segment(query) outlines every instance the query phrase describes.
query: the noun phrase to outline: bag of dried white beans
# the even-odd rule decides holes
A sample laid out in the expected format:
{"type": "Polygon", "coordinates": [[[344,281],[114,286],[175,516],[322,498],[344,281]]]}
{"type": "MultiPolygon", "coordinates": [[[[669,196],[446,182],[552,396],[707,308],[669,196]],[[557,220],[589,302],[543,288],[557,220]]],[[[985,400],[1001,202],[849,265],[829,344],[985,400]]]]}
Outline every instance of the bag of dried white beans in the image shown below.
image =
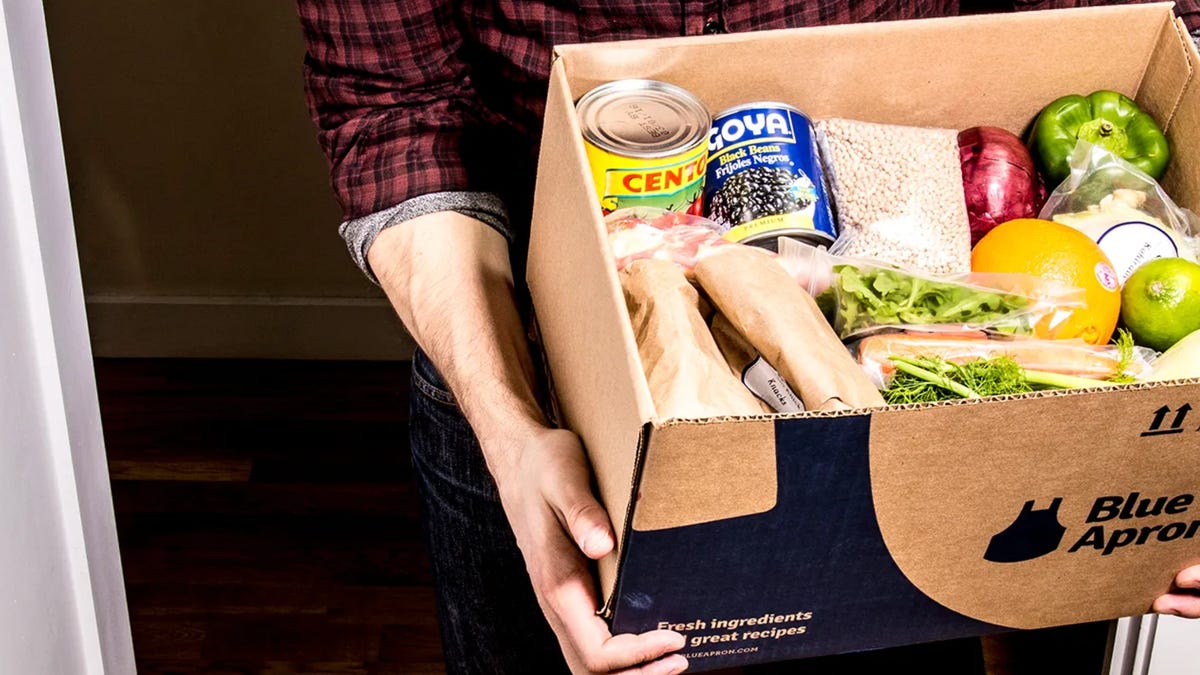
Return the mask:
{"type": "Polygon", "coordinates": [[[899,126],[840,119],[823,119],[814,124],[840,227],[840,236],[835,246],[842,255],[877,259],[931,274],[955,274],[969,271],[971,238],[963,188],[956,130],[899,126]]]}

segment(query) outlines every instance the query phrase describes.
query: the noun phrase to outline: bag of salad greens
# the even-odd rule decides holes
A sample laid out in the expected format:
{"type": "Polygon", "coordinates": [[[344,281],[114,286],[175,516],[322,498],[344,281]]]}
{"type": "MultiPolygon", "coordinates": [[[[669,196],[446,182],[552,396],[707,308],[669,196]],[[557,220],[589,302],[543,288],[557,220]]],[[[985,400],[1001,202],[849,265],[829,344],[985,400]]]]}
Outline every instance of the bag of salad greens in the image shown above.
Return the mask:
{"type": "Polygon", "coordinates": [[[842,340],[850,340],[885,331],[918,328],[927,331],[962,332],[988,332],[1035,336],[1050,339],[1074,337],[1063,333],[1073,323],[1067,321],[1075,309],[1084,307],[1084,290],[1030,275],[972,273],[944,276],[919,273],[880,261],[840,256],[794,240],[780,238],[779,251],[781,264],[812,294],[842,340]]]}

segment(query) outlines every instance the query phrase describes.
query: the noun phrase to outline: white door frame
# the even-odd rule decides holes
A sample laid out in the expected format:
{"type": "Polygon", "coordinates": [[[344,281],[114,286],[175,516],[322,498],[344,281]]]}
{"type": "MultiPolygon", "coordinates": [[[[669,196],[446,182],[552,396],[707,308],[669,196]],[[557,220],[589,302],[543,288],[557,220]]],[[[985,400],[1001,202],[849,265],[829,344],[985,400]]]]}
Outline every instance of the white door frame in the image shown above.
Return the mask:
{"type": "Polygon", "coordinates": [[[1105,675],[1200,675],[1200,621],[1168,616],[1147,615],[1121,619],[1115,625],[1110,645],[1109,662],[1105,675]]]}
{"type": "Polygon", "coordinates": [[[135,673],[134,660],[92,361],[42,3],[38,0],[0,0],[0,671],[33,675],[122,675],[135,673]]]}

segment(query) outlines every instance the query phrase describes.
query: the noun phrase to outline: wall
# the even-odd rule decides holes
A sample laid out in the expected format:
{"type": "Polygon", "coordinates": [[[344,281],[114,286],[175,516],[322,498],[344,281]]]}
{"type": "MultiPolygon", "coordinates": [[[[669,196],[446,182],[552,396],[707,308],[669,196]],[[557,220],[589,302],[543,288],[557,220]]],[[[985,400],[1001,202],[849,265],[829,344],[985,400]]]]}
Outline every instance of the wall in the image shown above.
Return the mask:
{"type": "Polygon", "coordinates": [[[341,215],[328,186],[326,167],[304,104],[301,71],[303,45],[293,3],[287,0],[56,0],[45,4],[94,351],[101,356],[260,356],[332,358],[403,358],[412,346],[380,294],[351,264],[336,230],[341,215]]]}

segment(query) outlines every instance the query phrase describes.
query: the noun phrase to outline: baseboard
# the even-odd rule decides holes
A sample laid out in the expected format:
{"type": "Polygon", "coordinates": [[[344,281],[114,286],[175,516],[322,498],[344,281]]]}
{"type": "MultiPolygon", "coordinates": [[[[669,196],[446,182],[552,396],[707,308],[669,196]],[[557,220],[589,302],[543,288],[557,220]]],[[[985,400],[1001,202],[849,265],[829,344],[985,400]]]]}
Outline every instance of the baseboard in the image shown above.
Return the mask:
{"type": "Polygon", "coordinates": [[[266,358],[340,360],[405,360],[411,358],[415,345],[384,298],[272,298],[95,295],[87,297],[87,311],[93,354],[98,357],[266,358]]]}

